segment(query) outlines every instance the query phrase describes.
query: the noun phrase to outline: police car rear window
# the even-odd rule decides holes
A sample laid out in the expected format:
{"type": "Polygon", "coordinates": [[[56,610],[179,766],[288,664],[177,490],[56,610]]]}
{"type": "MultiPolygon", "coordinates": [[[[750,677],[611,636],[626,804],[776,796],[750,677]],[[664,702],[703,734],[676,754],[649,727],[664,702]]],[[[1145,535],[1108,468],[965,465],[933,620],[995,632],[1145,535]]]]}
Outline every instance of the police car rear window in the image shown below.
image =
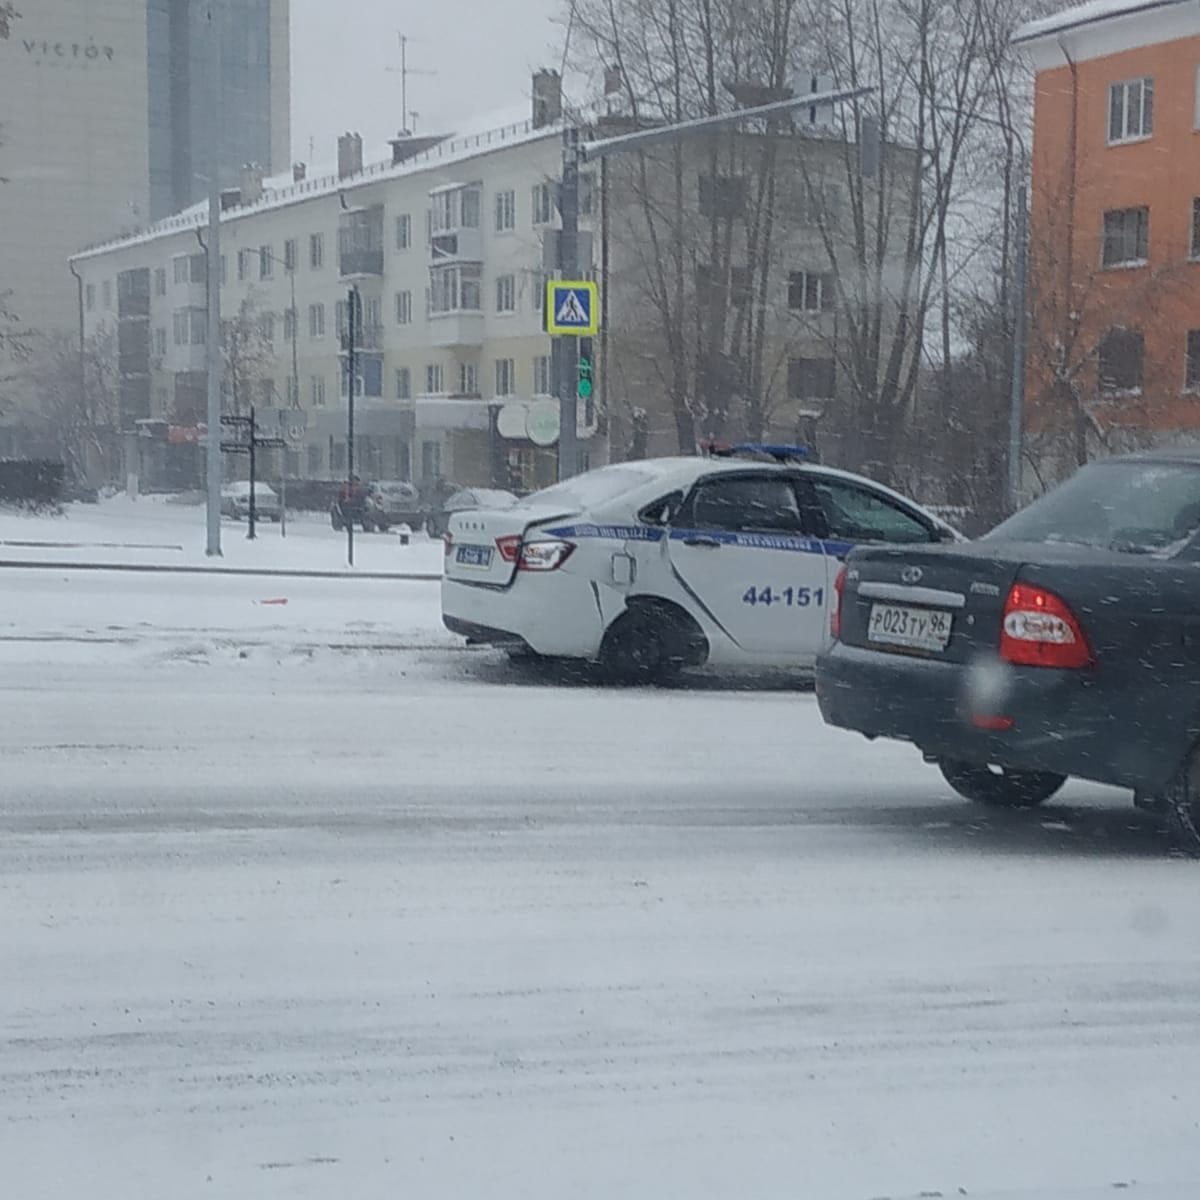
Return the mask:
{"type": "Polygon", "coordinates": [[[648,472],[623,465],[601,468],[559,483],[530,495],[520,502],[522,507],[567,506],[580,509],[585,509],[604,503],[652,481],[656,477],[648,472]]]}

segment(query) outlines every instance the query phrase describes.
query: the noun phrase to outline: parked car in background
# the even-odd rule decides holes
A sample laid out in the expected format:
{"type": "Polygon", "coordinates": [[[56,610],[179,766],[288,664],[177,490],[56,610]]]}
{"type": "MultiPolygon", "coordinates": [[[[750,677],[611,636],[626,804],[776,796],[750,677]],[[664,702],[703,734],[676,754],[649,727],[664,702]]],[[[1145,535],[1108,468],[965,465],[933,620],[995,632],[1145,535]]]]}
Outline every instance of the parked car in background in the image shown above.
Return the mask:
{"type": "Polygon", "coordinates": [[[428,512],[425,522],[427,532],[431,538],[444,537],[449,528],[451,516],[464,512],[486,509],[494,511],[507,509],[518,503],[518,498],[514,493],[500,489],[482,488],[464,488],[451,493],[439,507],[428,512]]]}
{"type": "Polygon", "coordinates": [[[417,487],[408,481],[374,481],[367,484],[367,508],[364,521],[370,521],[375,529],[385,533],[391,526],[408,525],[411,530],[419,530],[424,522],[426,515],[417,487]]]}
{"type": "MultiPolygon", "coordinates": [[[[221,501],[221,514],[236,520],[248,519],[251,495],[251,484],[247,481],[238,481],[226,485],[222,488],[221,501]]],[[[269,485],[256,481],[254,488],[256,519],[279,522],[281,515],[279,497],[269,485]]]]}

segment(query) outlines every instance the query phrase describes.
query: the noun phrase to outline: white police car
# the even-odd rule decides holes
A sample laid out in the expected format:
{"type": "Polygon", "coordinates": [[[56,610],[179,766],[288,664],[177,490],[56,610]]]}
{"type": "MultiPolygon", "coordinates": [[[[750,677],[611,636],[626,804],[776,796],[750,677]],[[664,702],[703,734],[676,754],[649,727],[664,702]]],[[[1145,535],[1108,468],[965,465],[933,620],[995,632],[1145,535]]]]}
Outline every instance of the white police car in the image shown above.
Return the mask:
{"type": "Polygon", "coordinates": [[[723,449],[705,457],[681,457],[623,463],[594,470],[531,495],[512,507],[455,514],[450,519],[441,597],[445,627],[474,641],[542,655],[599,661],[613,679],[630,682],[665,678],[687,665],[809,667],[830,637],[830,613],[841,558],[860,541],[908,544],[958,540],[955,530],[910,500],[863,477],[805,462],[803,448],[747,445],[723,449]]]}

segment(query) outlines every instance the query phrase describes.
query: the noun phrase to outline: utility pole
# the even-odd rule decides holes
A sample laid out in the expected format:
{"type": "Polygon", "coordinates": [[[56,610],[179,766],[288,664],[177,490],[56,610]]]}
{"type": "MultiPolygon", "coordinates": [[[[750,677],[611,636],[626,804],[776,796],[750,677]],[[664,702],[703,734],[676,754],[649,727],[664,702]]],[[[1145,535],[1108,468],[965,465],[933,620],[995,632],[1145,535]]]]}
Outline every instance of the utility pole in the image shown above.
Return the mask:
{"type": "MultiPolygon", "coordinates": [[[[358,322],[357,312],[358,292],[356,287],[351,286],[348,292],[347,348],[348,382],[347,455],[347,500],[352,502],[355,496],[354,471],[355,412],[354,405],[356,368],[355,349],[356,329],[358,322]]],[[[353,503],[346,519],[348,565],[354,567],[353,503]]]]}
{"type": "MultiPolygon", "coordinates": [[[[555,377],[555,389],[559,400],[558,477],[560,481],[575,475],[578,470],[577,425],[577,382],[578,344],[574,337],[555,337],[552,342],[552,367],[555,377]]],[[[562,228],[558,238],[558,269],[561,279],[574,280],[579,279],[579,133],[577,128],[569,127],[563,133],[562,170],[558,197],[562,228]]]]}
{"type": "Polygon", "coordinates": [[[207,420],[206,457],[206,555],[221,556],[220,509],[222,480],[221,423],[221,377],[222,371],[220,281],[220,181],[219,176],[222,74],[219,11],[219,0],[209,0],[207,17],[209,30],[208,59],[209,81],[208,113],[209,125],[208,160],[208,233],[206,249],[207,327],[205,348],[207,420]]]}

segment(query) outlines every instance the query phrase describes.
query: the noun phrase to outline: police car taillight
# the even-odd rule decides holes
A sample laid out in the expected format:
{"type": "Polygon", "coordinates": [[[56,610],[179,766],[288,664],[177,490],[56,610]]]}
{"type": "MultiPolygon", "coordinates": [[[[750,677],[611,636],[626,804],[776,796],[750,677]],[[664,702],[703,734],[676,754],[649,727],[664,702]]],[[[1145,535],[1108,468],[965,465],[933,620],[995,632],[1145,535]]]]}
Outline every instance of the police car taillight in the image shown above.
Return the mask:
{"type": "Polygon", "coordinates": [[[836,576],[834,585],[835,601],[831,609],[831,635],[835,640],[840,637],[842,626],[842,608],[847,568],[843,565],[836,576]]]}
{"type": "Polygon", "coordinates": [[[519,571],[551,571],[557,569],[568,559],[575,549],[575,543],[559,540],[541,540],[523,543],[521,535],[510,535],[496,539],[497,549],[503,561],[516,564],[519,571]]]}
{"type": "Polygon", "coordinates": [[[494,540],[501,558],[504,562],[513,563],[517,561],[520,551],[522,538],[520,534],[501,537],[494,540]]]}
{"type": "Polygon", "coordinates": [[[1079,669],[1092,665],[1093,659],[1086,636],[1074,613],[1062,598],[1050,590],[1017,582],[1009,591],[1004,607],[1000,635],[999,655],[1002,660],[1017,665],[1039,666],[1062,669],[1079,669]]]}
{"type": "Polygon", "coordinates": [[[522,571],[552,571],[562,566],[574,551],[575,543],[557,540],[529,542],[522,546],[518,568],[522,571]]]}

